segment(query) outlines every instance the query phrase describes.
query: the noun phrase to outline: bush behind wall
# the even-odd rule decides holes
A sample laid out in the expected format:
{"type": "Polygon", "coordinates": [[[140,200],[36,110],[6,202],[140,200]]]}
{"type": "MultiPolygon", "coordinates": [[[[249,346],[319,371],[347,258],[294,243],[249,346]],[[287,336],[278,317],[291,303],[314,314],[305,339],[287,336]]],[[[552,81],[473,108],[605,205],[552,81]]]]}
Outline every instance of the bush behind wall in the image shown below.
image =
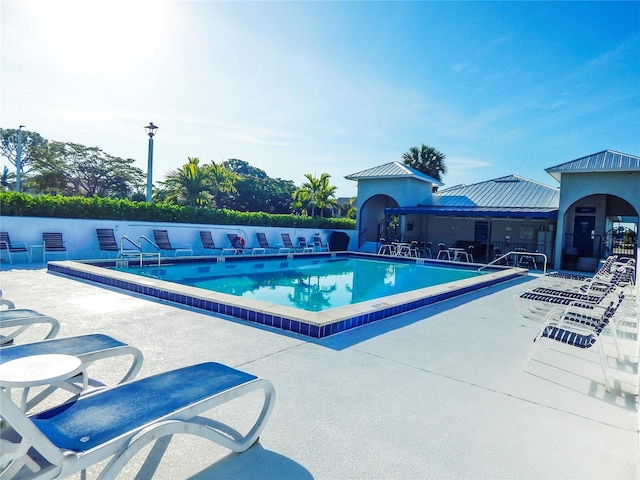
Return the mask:
{"type": "Polygon", "coordinates": [[[332,229],[355,229],[354,219],[338,218],[314,218],[296,215],[278,214],[270,214],[262,212],[244,212],[222,209],[187,207],[164,204],[156,204],[126,200],[103,198],[95,196],[90,198],[43,195],[35,196],[23,193],[11,192],[1,192],[0,197],[0,214],[8,216],[73,218],[110,220],[164,222],[229,225],[245,225],[275,227],[290,227],[332,229]]]}

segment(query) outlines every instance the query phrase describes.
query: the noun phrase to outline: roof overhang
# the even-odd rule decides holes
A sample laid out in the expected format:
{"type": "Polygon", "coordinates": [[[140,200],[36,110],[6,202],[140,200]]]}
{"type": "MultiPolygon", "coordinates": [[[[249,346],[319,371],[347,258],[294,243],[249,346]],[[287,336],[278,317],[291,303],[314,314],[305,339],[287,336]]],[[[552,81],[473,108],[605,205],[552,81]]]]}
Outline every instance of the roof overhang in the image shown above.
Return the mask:
{"type": "Polygon", "coordinates": [[[449,207],[427,206],[416,206],[414,207],[401,207],[387,208],[384,210],[385,214],[396,215],[429,215],[444,216],[467,217],[517,218],[538,219],[557,219],[558,215],[558,208],[536,208],[492,207],[449,207]]]}

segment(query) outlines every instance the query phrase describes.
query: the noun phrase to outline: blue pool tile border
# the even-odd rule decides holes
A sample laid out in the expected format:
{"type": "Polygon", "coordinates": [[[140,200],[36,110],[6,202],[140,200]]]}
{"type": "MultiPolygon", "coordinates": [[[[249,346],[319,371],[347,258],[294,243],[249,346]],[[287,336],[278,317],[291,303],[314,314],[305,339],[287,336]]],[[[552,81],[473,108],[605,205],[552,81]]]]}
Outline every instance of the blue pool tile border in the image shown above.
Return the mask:
{"type": "Polygon", "coordinates": [[[400,304],[380,309],[376,311],[360,314],[328,324],[319,326],[283,316],[275,315],[235,305],[230,305],[183,294],[176,293],[154,287],[147,286],[103,275],[78,270],[68,266],[49,262],[47,271],[59,274],[101,284],[170,302],[187,306],[208,312],[230,316],[244,321],[287,331],[309,337],[320,339],[374,322],[404,313],[484,288],[521,277],[521,273],[514,272],[510,275],[497,278],[489,278],[483,282],[400,304]]]}

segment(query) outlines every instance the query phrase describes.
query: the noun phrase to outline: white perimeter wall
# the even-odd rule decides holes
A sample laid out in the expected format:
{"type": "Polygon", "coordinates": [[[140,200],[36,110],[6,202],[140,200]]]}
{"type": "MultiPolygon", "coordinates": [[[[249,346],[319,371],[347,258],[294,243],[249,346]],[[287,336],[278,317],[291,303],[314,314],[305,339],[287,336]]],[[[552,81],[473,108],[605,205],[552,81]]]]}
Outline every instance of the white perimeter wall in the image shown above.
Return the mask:
{"type": "MultiPolygon", "coordinates": [[[[145,236],[153,241],[153,229],[166,229],[174,247],[183,244],[191,244],[195,255],[212,253],[201,249],[199,230],[210,230],[217,247],[230,247],[226,233],[234,233],[245,238],[247,247],[258,246],[255,232],[264,232],[271,246],[282,245],[281,233],[289,233],[294,245],[298,236],[304,236],[308,242],[318,232],[323,240],[328,243],[330,234],[335,231],[346,232],[350,237],[349,249],[354,250],[357,246],[357,233],[353,230],[325,230],[305,228],[219,225],[167,223],[128,221],[31,217],[0,216],[0,230],[8,232],[13,243],[25,242],[28,246],[35,245],[42,245],[42,232],[62,232],[71,259],[84,259],[101,258],[96,232],[96,228],[112,228],[118,241],[125,235],[137,243],[141,236],[145,236]]],[[[13,255],[14,264],[26,261],[25,255],[13,255]]],[[[34,261],[40,261],[42,253],[41,249],[34,248],[34,261]]],[[[61,255],[49,255],[47,260],[63,259],[61,255]]],[[[6,252],[1,257],[6,260],[6,252]]]]}

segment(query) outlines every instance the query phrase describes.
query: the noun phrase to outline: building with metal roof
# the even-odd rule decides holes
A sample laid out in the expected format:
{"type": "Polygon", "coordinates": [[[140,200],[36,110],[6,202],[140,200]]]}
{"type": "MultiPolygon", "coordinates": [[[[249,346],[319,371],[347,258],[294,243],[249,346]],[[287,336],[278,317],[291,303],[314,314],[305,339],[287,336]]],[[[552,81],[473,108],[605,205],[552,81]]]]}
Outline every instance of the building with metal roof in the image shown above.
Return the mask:
{"type": "Polygon", "coordinates": [[[551,167],[544,170],[559,182],[562,182],[562,174],[583,173],[628,172],[640,172],[640,157],[625,154],[609,150],[604,151],[583,157],[551,167]]]}
{"type": "Polygon", "coordinates": [[[548,168],[547,172],[560,183],[560,187],[549,186],[514,174],[469,185],[461,185],[439,190],[441,182],[398,162],[392,162],[349,175],[344,177],[358,182],[358,208],[357,227],[359,234],[359,245],[378,241],[380,237],[405,241],[417,241],[426,246],[441,243],[466,247],[472,245],[487,261],[498,251],[504,252],[515,248],[545,253],[557,269],[562,267],[568,251],[570,260],[578,262],[583,258],[583,269],[591,269],[595,260],[613,251],[613,241],[608,233],[619,221],[634,224],[636,233],[640,208],[640,158],[605,149],[601,152],[548,168]]]}
{"type": "Polygon", "coordinates": [[[593,270],[597,264],[597,260],[612,253],[621,254],[629,254],[637,248],[638,217],[640,210],[640,157],[609,150],[588,155],[544,170],[561,184],[557,230],[561,235],[557,235],[555,249],[563,254],[557,256],[554,266],[558,269],[566,263],[567,253],[578,257],[578,270],[593,270]],[[635,232],[626,236],[617,234],[621,228],[635,232]]]}

